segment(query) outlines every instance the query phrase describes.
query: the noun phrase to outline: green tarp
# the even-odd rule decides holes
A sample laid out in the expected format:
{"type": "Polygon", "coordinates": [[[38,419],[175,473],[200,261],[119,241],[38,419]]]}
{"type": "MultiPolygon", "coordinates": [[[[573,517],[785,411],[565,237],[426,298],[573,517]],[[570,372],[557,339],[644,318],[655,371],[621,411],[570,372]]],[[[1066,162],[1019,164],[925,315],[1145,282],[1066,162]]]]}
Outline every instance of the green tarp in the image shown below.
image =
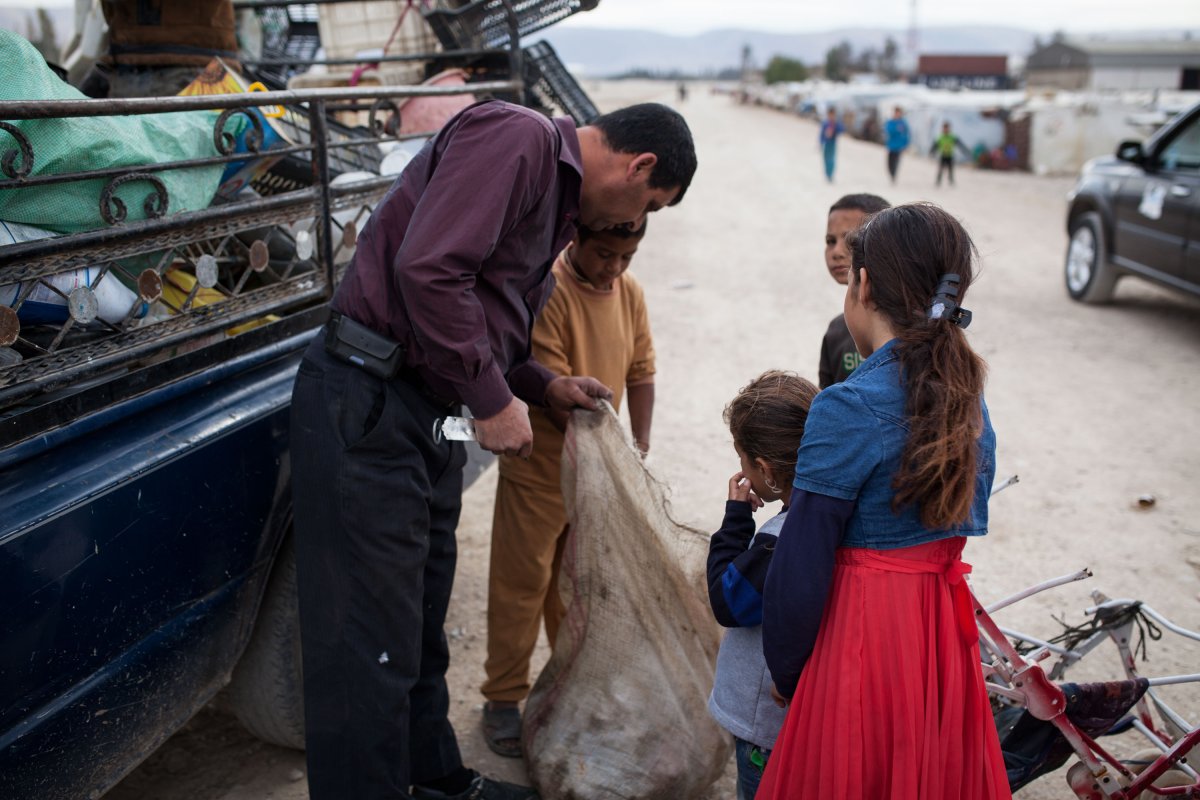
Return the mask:
{"type": "MultiPolygon", "coordinates": [[[[194,111],[162,114],[6,121],[18,128],[30,140],[34,153],[32,176],[69,173],[99,169],[164,163],[219,155],[212,138],[217,111],[194,111]]],[[[100,212],[101,193],[109,179],[92,179],[45,186],[0,190],[0,220],[27,224],[64,234],[109,227],[100,212]]],[[[49,69],[41,55],[27,40],[11,32],[0,30],[0,101],[25,100],[85,100],[85,95],[61,80],[49,69]]],[[[226,165],[219,165],[155,172],[165,185],[169,200],[167,214],[200,209],[210,205],[226,165]]],[[[145,202],[154,189],[150,182],[138,180],[120,185],[114,193],[126,206],[126,223],[146,218],[145,202]]],[[[0,155],[18,149],[11,134],[0,129],[0,155]]],[[[241,114],[229,120],[226,129],[236,136],[247,123],[241,114]]],[[[14,164],[22,165],[19,155],[14,164]]]]}

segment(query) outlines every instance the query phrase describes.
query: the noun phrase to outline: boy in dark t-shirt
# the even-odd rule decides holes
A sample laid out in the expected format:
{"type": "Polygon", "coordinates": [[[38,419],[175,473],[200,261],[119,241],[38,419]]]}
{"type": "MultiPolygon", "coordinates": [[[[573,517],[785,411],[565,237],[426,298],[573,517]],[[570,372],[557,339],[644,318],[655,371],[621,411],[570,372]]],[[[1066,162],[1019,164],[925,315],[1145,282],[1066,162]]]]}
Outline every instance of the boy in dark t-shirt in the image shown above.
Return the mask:
{"type": "MultiPolygon", "coordinates": [[[[846,235],[860,226],[871,215],[891,206],[887,201],[873,194],[850,194],[842,197],[830,207],[825,238],[825,262],[830,274],[839,284],[847,285],[850,265],[850,254],[845,244],[846,235]]],[[[840,314],[832,320],[822,341],[819,366],[819,385],[822,389],[846,379],[862,360],[844,320],[844,316],[840,314]]]]}

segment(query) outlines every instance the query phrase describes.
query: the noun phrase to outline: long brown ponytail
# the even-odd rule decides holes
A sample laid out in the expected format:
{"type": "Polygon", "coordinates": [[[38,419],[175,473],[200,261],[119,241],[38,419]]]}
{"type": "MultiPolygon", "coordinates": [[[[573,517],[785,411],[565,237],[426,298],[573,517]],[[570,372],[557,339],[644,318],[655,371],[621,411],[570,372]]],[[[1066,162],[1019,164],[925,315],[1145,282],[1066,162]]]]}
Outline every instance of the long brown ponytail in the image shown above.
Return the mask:
{"type": "Polygon", "coordinates": [[[922,524],[931,529],[947,529],[967,520],[975,494],[978,440],[982,430],[982,396],[987,364],[971,349],[960,326],[947,316],[931,320],[928,309],[945,274],[959,275],[958,297],[960,301],[971,283],[977,250],[960,222],[939,207],[929,203],[913,203],[882,211],[847,239],[856,277],[863,268],[868,269],[872,303],[890,322],[897,337],[895,348],[906,384],[906,410],[910,431],[894,483],[893,511],[916,502],[922,524]]]}

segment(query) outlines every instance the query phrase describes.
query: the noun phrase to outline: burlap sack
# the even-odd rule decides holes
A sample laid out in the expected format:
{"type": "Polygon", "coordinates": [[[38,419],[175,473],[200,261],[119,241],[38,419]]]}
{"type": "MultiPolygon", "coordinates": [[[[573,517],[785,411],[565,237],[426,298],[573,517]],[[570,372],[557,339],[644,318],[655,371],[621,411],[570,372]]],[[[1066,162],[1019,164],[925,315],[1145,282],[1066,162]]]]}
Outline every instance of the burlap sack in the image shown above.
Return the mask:
{"type": "Polygon", "coordinates": [[[522,742],[531,779],[545,800],[598,800],[602,798],[684,800],[697,797],[723,774],[733,741],[710,717],[707,709],[720,633],[707,602],[705,575],[708,535],[676,523],[669,517],[662,489],[647,470],[611,408],[597,413],[576,412],[567,433],[562,464],[562,485],[571,526],[563,561],[561,589],[568,608],[552,657],[535,684],[525,710],[522,742]]]}

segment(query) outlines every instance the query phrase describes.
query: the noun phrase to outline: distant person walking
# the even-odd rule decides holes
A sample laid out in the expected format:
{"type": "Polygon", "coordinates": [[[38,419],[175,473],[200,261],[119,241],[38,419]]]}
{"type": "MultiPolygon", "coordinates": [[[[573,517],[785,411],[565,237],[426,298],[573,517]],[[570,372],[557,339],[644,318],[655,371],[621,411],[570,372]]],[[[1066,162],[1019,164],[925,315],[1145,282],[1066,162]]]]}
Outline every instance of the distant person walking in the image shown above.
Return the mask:
{"type": "Polygon", "coordinates": [[[886,122],[884,128],[888,170],[892,184],[895,184],[901,156],[904,150],[908,148],[910,141],[910,132],[908,124],[904,117],[903,110],[900,106],[896,106],[893,113],[893,117],[886,122]]]}
{"type": "Polygon", "coordinates": [[[836,109],[831,106],[827,112],[827,116],[820,129],[819,140],[822,150],[826,177],[828,182],[832,184],[836,163],[836,149],[838,136],[844,132],[844,125],[838,120],[836,109]]]}
{"type": "Polygon", "coordinates": [[[940,187],[942,180],[943,172],[948,173],[949,185],[954,187],[954,158],[956,148],[962,151],[964,155],[970,158],[971,153],[957,136],[952,133],[950,122],[944,122],[942,126],[942,132],[935,140],[930,150],[931,155],[935,153],[939,155],[939,165],[935,184],[940,187]]]}

